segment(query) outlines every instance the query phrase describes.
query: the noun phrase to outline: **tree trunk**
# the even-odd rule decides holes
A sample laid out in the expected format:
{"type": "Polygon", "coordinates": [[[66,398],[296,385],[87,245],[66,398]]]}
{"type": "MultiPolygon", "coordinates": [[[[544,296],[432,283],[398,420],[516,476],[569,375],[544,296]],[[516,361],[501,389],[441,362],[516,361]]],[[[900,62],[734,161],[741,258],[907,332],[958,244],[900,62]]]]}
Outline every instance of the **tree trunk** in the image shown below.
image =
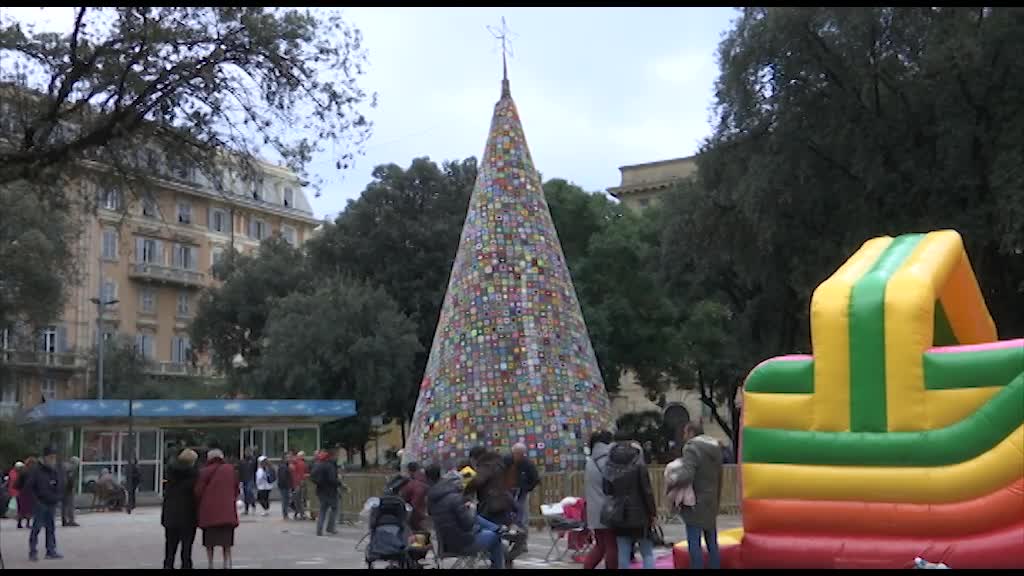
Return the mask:
{"type": "MultiPolygon", "coordinates": [[[[714,401],[713,392],[706,384],[701,370],[697,370],[698,387],[699,387],[701,402],[710,408],[713,417],[729,438],[733,441],[735,446],[736,427],[725,421],[718,412],[717,406],[714,401]]],[[[732,405],[735,400],[729,400],[731,414],[734,410],[732,405]]],[[[733,390],[733,397],[735,394],[735,390],[733,390]]]]}
{"type": "Polygon", "coordinates": [[[360,461],[360,468],[364,470],[367,466],[366,443],[362,443],[359,447],[360,461]]]}
{"type": "Polygon", "coordinates": [[[401,443],[403,450],[406,445],[406,422],[405,418],[400,418],[399,420],[401,435],[401,443]]]}

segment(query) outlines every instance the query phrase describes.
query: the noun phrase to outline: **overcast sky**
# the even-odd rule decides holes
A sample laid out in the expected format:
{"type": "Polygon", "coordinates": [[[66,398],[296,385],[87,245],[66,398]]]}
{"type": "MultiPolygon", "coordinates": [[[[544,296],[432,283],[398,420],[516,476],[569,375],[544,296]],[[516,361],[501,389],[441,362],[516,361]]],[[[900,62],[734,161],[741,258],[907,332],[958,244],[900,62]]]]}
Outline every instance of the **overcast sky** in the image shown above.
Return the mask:
{"type": "MultiPolygon", "coordinates": [[[[370,67],[360,83],[366,91],[379,93],[378,107],[367,112],[376,127],[364,153],[349,170],[338,172],[331,157],[318,158],[311,169],[326,182],[321,198],[310,198],[317,216],[334,215],[365,188],[374,166],[392,162],[406,167],[414,157],[427,156],[436,161],[482,155],[493,105],[500,94],[501,53],[485,26],[499,24],[502,14],[515,35],[509,69],[512,94],[518,106],[535,163],[545,178],[562,177],[594,192],[619,184],[618,166],[691,155],[710,132],[709,118],[717,69],[716,46],[738,12],[728,8],[345,8],[344,15],[363,32],[370,67]]],[[[44,26],[71,29],[72,7],[36,8],[1,8],[7,15],[44,26]]]]}

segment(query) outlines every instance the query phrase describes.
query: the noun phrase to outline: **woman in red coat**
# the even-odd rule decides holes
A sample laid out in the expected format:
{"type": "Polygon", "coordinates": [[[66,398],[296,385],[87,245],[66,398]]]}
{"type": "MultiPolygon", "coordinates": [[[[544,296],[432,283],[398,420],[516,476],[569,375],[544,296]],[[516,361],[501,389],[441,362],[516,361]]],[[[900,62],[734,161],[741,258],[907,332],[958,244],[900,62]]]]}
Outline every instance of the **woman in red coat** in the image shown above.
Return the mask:
{"type": "Polygon", "coordinates": [[[207,464],[200,472],[194,488],[198,510],[198,526],[203,529],[203,545],[207,551],[209,569],[213,568],[214,547],[222,547],[224,569],[231,568],[231,551],[234,541],[234,532],[239,523],[236,504],[239,494],[239,478],[234,466],[225,463],[223,452],[218,449],[211,449],[207,456],[207,464]]]}

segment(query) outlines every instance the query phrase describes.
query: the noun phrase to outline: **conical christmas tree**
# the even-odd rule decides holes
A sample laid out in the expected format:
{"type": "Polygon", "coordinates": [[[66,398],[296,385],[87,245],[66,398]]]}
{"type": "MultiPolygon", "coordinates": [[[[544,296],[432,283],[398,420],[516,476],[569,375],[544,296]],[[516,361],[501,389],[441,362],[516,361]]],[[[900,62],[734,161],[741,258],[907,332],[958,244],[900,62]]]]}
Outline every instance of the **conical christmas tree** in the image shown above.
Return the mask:
{"type": "Polygon", "coordinates": [[[581,468],[585,459],[583,447],[592,432],[611,425],[609,402],[566,263],[506,78],[497,104],[428,361],[403,459],[452,466],[478,444],[507,452],[515,442],[523,442],[540,469],[549,471],[581,468]]]}

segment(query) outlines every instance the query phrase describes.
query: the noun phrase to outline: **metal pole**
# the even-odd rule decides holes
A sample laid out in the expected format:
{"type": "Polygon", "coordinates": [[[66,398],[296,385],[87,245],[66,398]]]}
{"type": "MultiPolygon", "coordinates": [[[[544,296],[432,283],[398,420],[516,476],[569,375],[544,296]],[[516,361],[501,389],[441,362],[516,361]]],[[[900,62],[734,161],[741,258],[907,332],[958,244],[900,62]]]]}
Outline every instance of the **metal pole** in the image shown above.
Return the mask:
{"type": "Polygon", "coordinates": [[[134,383],[135,379],[130,377],[129,382],[128,417],[128,434],[130,445],[128,472],[129,500],[126,512],[130,515],[135,505],[135,496],[137,488],[134,481],[134,476],[137,450],[134,433],[133,424],[134,383]]]}
{"type": "Polygon", "coordinates": [[[98,356],[97,377],[98,397],[99,401],[104,399],[104,368],[103,370],[104,345],[102,323],[102,318],[104,306],[103,281],[103,262],[102,255],[99,259],[99,272],[98,277],[99,281],[97,302],[97,318],[96,322],[97,328],[97,352],[98,356]]]}

